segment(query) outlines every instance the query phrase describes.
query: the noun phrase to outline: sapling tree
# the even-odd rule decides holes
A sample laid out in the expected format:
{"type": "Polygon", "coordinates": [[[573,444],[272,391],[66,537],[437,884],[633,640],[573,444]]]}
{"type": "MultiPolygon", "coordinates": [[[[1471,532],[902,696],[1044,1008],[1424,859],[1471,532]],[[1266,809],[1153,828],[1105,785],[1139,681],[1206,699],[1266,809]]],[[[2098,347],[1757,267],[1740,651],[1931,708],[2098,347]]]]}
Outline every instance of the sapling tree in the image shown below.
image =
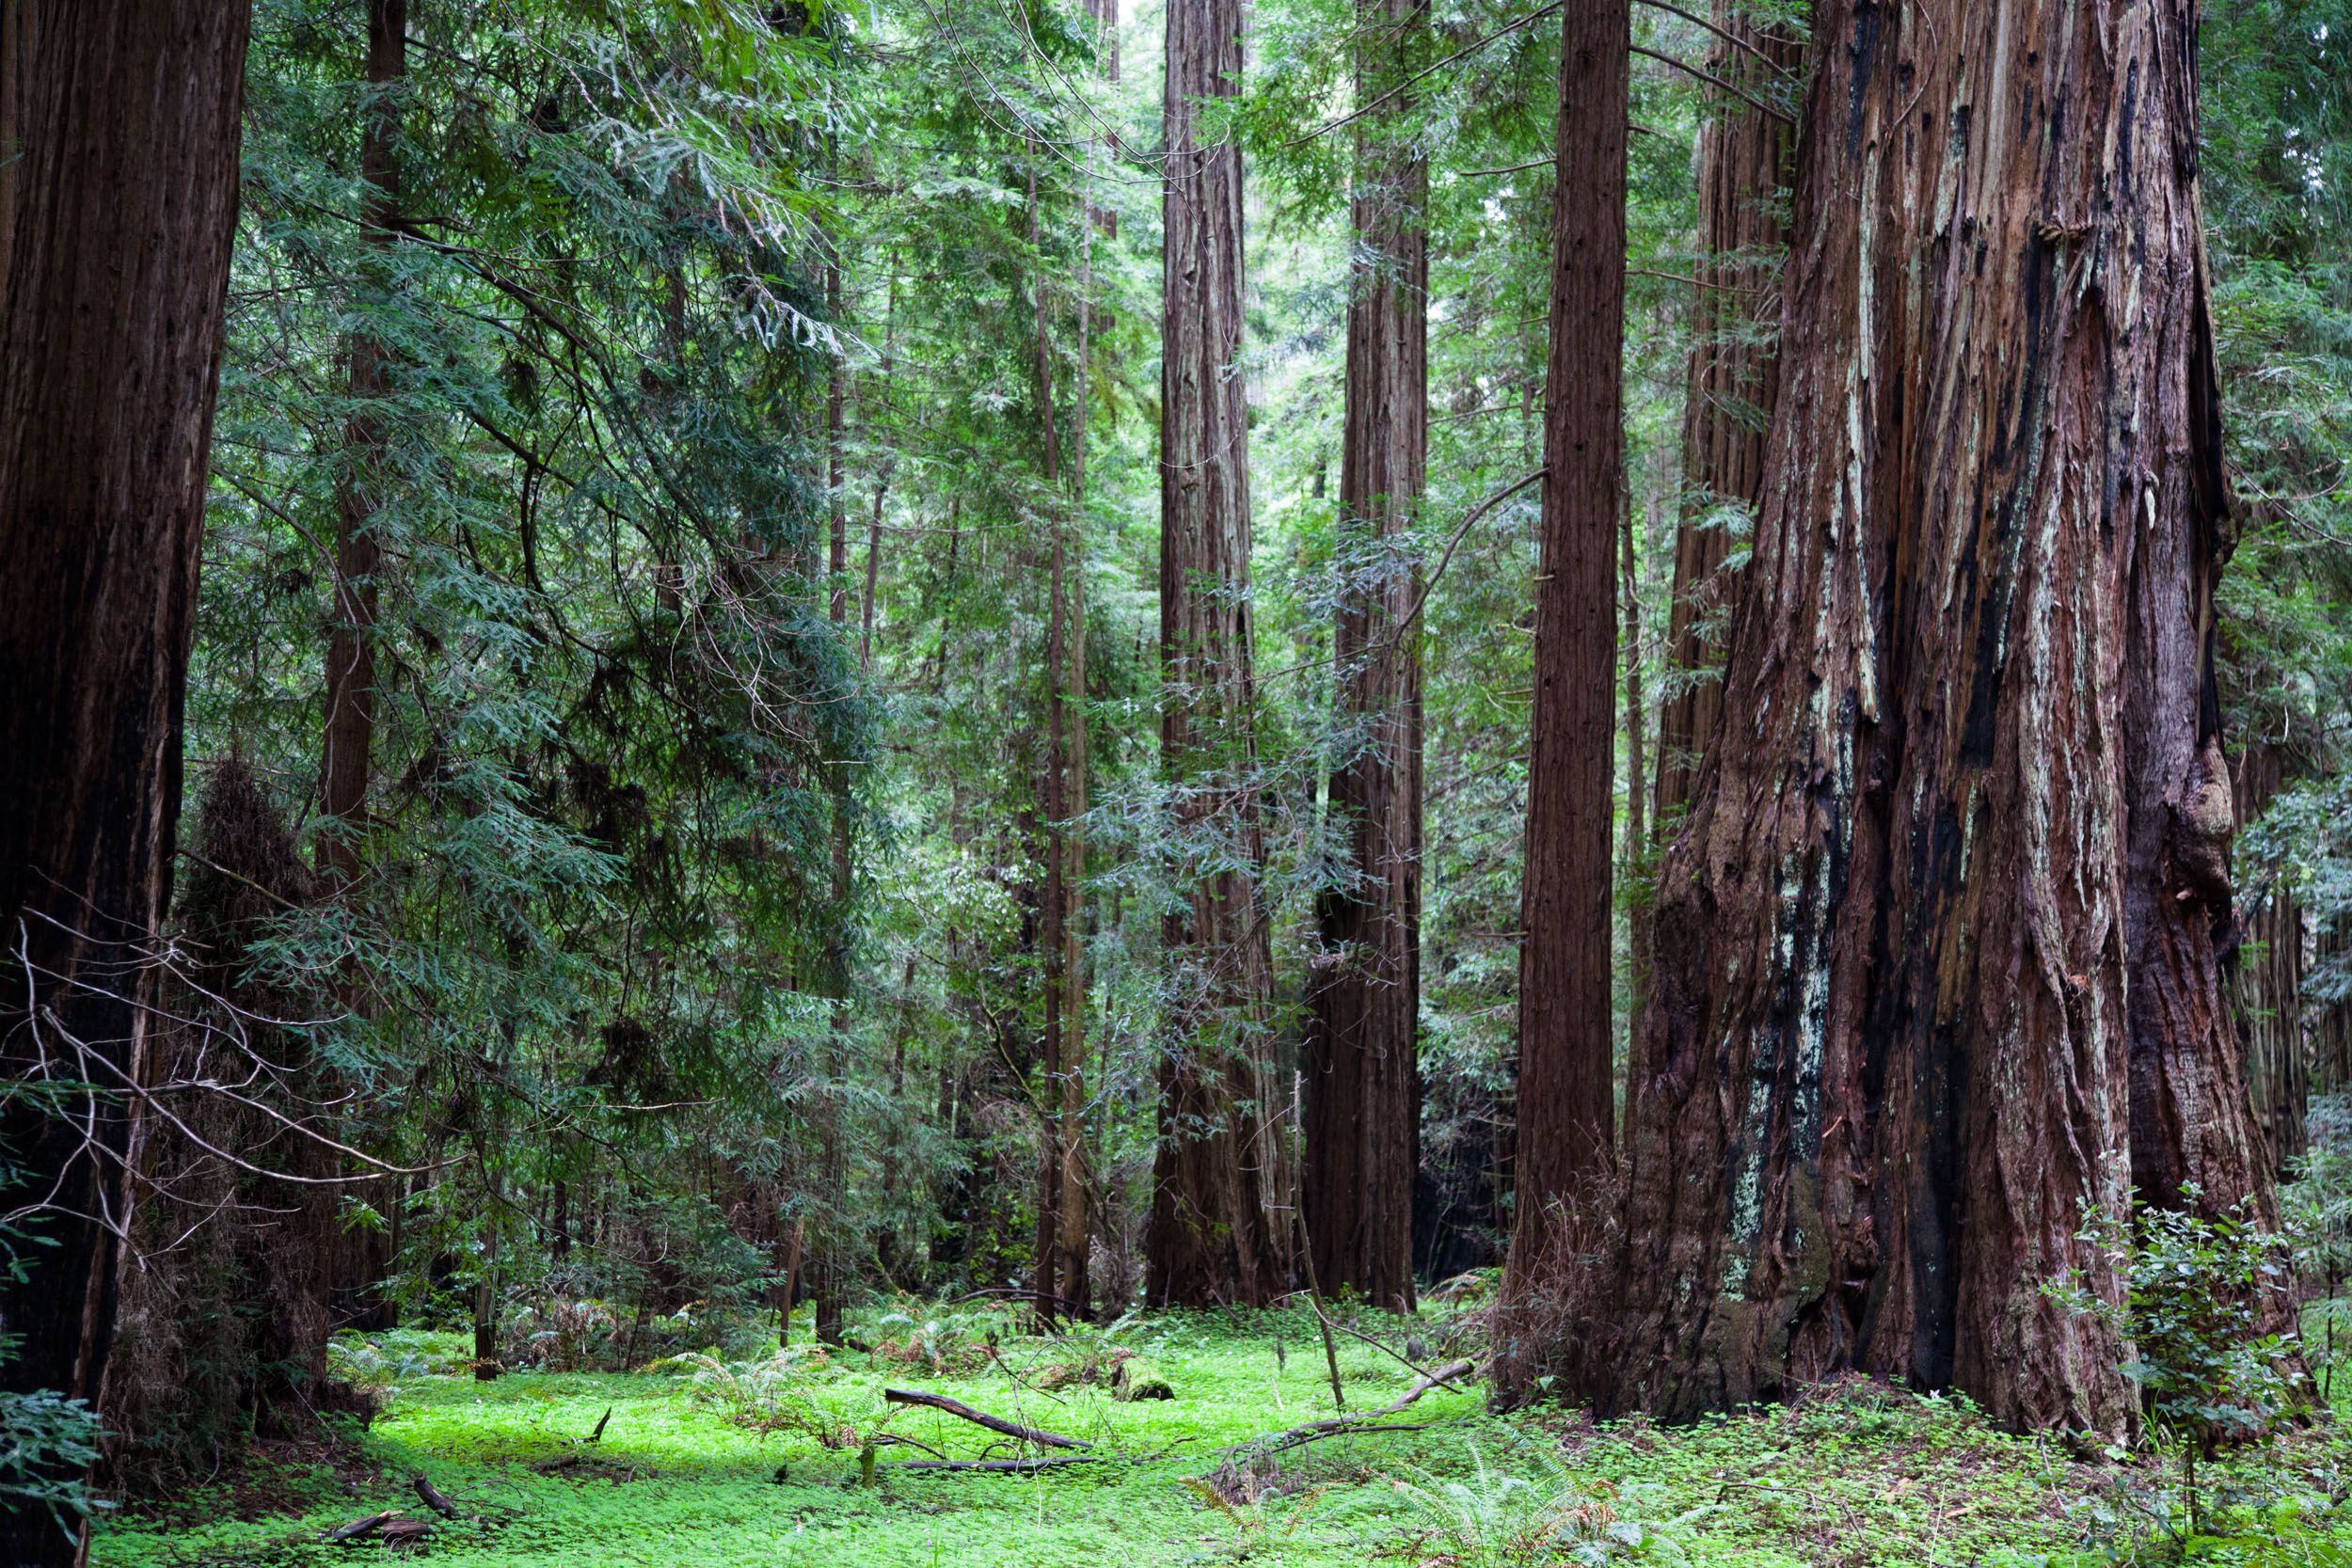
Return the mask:
{"type": "Polygon", "coordinates": [[[2301,1398],[2304,1380],[2294,1335],[2267,1329],[2277,1293],[2289,1288],[2292,1238],[2285,1232],[2257,1225],[2246,1202],[2214,1213],[2200,1210],[2200,1191],[2184,1187],[2181,1208],[2087,1206],[2078,1240],[2107,1259],[2123,1290],[2120,1301],[2095,1291],[2073,1270],[2043,1288],[2051,1301],[2093,1318],[2129,1350],[2119,1370],[2142,1391],[2146,1441],[2180,1465],[2188,1537],[2202,1532],[2205,1518],[2199,1466],[2228,1446],[2262,1439],[2301,1398]]]}

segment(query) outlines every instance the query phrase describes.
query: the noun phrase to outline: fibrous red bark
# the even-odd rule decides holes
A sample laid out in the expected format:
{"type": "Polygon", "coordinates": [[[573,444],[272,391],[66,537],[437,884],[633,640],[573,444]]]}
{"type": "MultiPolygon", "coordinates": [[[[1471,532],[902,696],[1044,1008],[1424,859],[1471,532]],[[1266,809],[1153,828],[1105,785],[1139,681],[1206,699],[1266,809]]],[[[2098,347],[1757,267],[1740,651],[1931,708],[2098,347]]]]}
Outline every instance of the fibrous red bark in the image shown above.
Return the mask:
{"type": "MultiPolygon", "coordinates": [[[[1422,786],[1421,659],[1414,611],[1420,576],[1409,555],[1412,521],[1423,488],[1426,460],[1427,160],[1409,144],[1412,98],[1401,94],[1359,123],[1340,505],[1344,541],[1335,637],[1340,683],[1339,744],[1344,759],[1329,779],[1330,812],[1347,826],[1353,880],[1319,899],[1320,951],[1310,994],[1311,1015],[1303,1051],[1304,1113],[1301,1202],[1318,1284],[1327,1291],[1352,1289],[1383,1307],[1412,1309],[1412,1199],[1416,1171],[1422,786]]],[[[1426,0],[1360,0],[1359,93],[1374,102],[1418,61],[1427,32],[1426,0]]]]}
{"type": "Polygon", "coordinates": [[[2184,3],[2089,10],[2011,0],[1962,8],[1840,2],[1819,8],[1783,309],[1781,376],[1752,563],[1740,579],[1719,743],[1701,769],[1689,829],[1661,867],[1653,990],[1636,1037],[1621,1321],[1588,1381],[1604,1407],[1683,1415],[1784,1393],[1848,1368],[1968,1391],[2004,1423],[2124,1428],[2136,1406],[2109,1334],[2043,1297],[2042,1282],[2068,1270],[2111,1296],[2112,1262],[2078,1239],[2084,1204],[2122,1205],[2137,1161],[2133,1058],[2153,1056],[2164,1103],[2197,1106],[2197,1168],[2224,1175],[2236,1140],[2211,923],[2228,907],[2210,797],[2209,607],[2227,527],[2197,201],[2193,9],[2184,3]]]}
{"type": "MultiPolygon", "coordinates": [[[[1661,835],[1676,831],[1686,809],[1700,753],[1712,737],[1721,714],[1724,621],[1729,608],[1723,568],[1736,540],[1725,515],[1734,509],[1753,515],[1762,489],[1766,436],[1778,388],[1777,346],[1772,336],[1778,307],[1777,272],[1788,234],[1781,197],[1795,133],[1786,121],[1737,99],[1719,96],[1700,132],[1697,155],[1700,247],[1691,321],[1694,341],[1689,370],[1682,436],[1684,502],[1677,539],[1667,641],[1668,683],[1661,706],[1653,821],[1661,835]]],[[[1710,72],[1728,79],[1748,78],[1762,94],[1772,91],[1770,67],[1790,74],[1803,69],[1804,47],[1783,27],[1760,24],[1740,5],[1716,0],[1712,22],[1745,50],[1721,40],[1708,60],[1710,72]]]]}
{"type": "Polygon", "coordinates": [[[1200,139],[1201,103],[1238,94],[1242,69],[1241,0],[1203,0],[1168,7],[1166,56],[1160,597],[1164,692],[1161,723],[1162,767],[1177,793],[1190,903],[1166,922],[1169,996],[1146,1287],[1153,1304],[1263,1303],[1286,1285],[1285,1231],[1268,1213],[1281,1163],[1261,1112],[1271,983],[1271,942],[1251,869],[1263,859],[1262,826],[1245,780],[1254,762],[1247,408],[1241,372],[1243,246],[1242,162],[1237,143],[1200,139]]]}
{"type": "MultiPolygon", "coordinates": [[[[182,777],[182,724],[207,467],[236,199],[246,5],[168,6],[116,0],[32,0],[0,8],[0,931],[9,980],[0,988],[0,1072],[16,1086],[0,1114],[0,1139],[27,1183],[9,1200],[43,1206],[34,1225],[47,1245],[16,1247],[19,1275],[0,1285],[0,1329],[13,1340],[0,1386],[99,1400],[110,1348],[136,1114],[125,1091],[146,1076],[155,978],[150,956],[168,897],[182,777]],[[63,1099],[47,1106],[32,1085],[45,1082],[63,1099]]],[[[13,1563],[73,1562],[82,1547],[42,1507],[0,1513],[0,1558],[13,1563]]]]}
{"type": "Polygon", "coordinates": [[[1594,4],[1564,11],[1543,488],[1518,1000],[1518,1082],[1514,1231],[1502,1286],[1498,1379],[1510,1393],[1522,1394],[1547,1353],[1524,1314],[1563,1264],[1564,1217],[1590,1208],[1613,1160],[1613,853],[1618,521],[1626,501],[1623,456],[1623,342],[1630,13],[1627,4],[1594,4]]]}
{"type": "MultiPolygon", "coordinates": [[[[2242,867],[2233,903],[2239,923],[2225,952],[2225,968],[2239,1040],[2245,1052],[2247,1082],[2255,1121],[2280,1180],[2308,1149],[2306,1114],[2312,1073],[2305,1042],[2302,990],[2305,978],[2303,912],[2288,870],[2275,866],[2242,867]]],[[[2259,817],[2283,786],[2286,762],[2279,748],[2259,743],[2248,746],[2233,766],[2233,800],[2240,829],[2259,817]]]]}

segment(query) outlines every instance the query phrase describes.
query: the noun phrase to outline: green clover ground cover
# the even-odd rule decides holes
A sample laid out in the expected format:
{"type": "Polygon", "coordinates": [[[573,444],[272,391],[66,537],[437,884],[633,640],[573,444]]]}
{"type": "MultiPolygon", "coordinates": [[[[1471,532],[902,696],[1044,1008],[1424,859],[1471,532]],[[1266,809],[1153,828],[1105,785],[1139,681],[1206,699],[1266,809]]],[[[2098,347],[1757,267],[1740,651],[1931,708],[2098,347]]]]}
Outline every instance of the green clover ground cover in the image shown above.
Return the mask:
{"type": "MultiPolygon", "coordinates": [[[[1167,1375],[1174,1400],[1121,1403],[1100,1383],[1027,1388],[1068,1347],[1001,1334],[996,1362],[976,1341],[907,1363],[849,1352],[788,1361],[772,1377],[739,1380],[732,1405],[711,1375],[678,1363],[630,1375],[513,1372],[486,1385],[463,1374],[456,1338],[401,1334],[379,1342],[389,1399],[350,1464],[260,1460],[234,1484],[181,1495],[167,1511],[112,1520],[98,1536],[99,1568],[272,1568],[384,1560],[384,1546],[324,1543],[327,1529],[387,1508],[434,1522],[422,1558],[469,1568],[550,1563],[688,1568],[1119,1568],[1248,1561],[1268,1567],[1387,1562],[1445,1568],[1584,1563],[2009,1565],[2181,1560],[2183,1548],[2148,1519],[2163,1501],[2145,1467],[2082,1463],[2057,1440],[1998,1433],[1963,1404],[1851,1383],[1791,1408],[1725,1417],[1688,1429],[1591,1425],[1552,1413],[1498,1418],[1469,1395],[1437,1389],[1394,1419],[1422,1431],[1327,1440],[1292,1450],[1220,1493],[1204,1482],[1232,1444],[1333,1414],[1320,1347],[1305,1314],[1168,1315],[1130,1326],[1121,1342],[1167,1375]],[[920,1387],[1136,1459],[1026,1475],[914,1473],[891,1468],[921,1449],[884,1445],[873,1485],[860,1484],[862,1441],[884,1421],[888,1432],[958,1459],[1018,1451],[953,1416],[883,1404],[884,1386],[920,1387]],[[421,1473],[471,1515],[454,1524],[432,1518],[407,1487],[421,1473]],[[793,1422],[764,1436],[731,1419],[745,1399],[793,1422]],[[851,1447],[820,1448],[816,1429],[851,1447]],[[601,1440],[583,1441],[611,1410],[601,1440]]],[[[2239,1469],[2219,1490],[2228,1536],[2197,1544],[2189,1560],[2214,1562],[2352,1563],[2352,1518],[2338,1518],[2352,1453],[2330,1428],[2303,1433],[2239,1469]]],[[[1346,1341],[1340,1356],[1352,1411],[1370,1409],[1403,1393],[1412,1374],[1373,1347],[1346,1341]]]]}

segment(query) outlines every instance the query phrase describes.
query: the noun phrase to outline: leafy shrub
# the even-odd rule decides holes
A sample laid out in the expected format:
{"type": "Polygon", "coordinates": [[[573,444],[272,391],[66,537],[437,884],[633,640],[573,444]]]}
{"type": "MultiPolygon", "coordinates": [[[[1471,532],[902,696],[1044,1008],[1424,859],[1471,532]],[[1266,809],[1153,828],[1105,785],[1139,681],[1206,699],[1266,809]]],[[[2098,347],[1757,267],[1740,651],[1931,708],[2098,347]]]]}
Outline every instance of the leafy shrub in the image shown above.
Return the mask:
{"type": "Polygon", "coordinates": [[[86,1402],[49,1389],[27,1393],[0,1392],[0,1499],[12,1509],[32,1505],[45,1509],[64,1528],[72,1528],[72,1521],[100,1506],[80,1474],[99,1460],[100,1418],[86,1402]]]}
{"type": "Polygon", "coordinates": [[[2264,1326],[2282,1315],[2278,1298],[2289,1288],[2290,1237],[2258,1226],[2243,1203],[2217,1215],[2199,1212],[2200,1189],[2185,1186],[2179,1210],[2140,1206],[2127,1215],[2091,1205],[2079,1237],[2115,1259],[2126,1288],[2121,1304],[2098,1296],[2073,1275],[2044,1287],[2051,1299],[2099,1321],[2133,1347],[2133,1357],[2120,1369],[2142,1389],[2151,1442],[2180,1459],[2190,1535],[2204,1528],[2197,1464],[2211,1459],[2221,1446],[2262,1438],[2301,1395],[2293,1337],[2264,1326]]]}

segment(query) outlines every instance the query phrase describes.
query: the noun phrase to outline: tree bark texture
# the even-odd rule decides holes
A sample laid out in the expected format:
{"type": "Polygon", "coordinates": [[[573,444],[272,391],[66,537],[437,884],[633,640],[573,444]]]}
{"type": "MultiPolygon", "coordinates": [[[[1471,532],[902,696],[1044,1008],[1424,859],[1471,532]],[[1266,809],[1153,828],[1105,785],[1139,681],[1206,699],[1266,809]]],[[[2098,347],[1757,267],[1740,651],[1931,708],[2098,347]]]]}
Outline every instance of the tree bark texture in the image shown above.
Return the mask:
{"type": "MultiPolygon", "coordinates": [[[[12,978],[0,991],[0,1072],[19,1085],[47,1079],[66,1097],[54,1116],[21,1089],[0,1110],[0,1135],[25,1177],[46,1244],[19,1249],[24,1277],[0,1284],[0,1330],[20,1341],[0,1370],[0,1386],[100,1400],[117,1311],[118,1235],[127,1226],[135,1115],[119,1091],[146,1078],[155,975],[148,959],[168,899],[182,774],[182,727],[206,475],[236,201],[246,6],[44,0],[0,8],[0,926],[12,978]]],[[[83,1545],[40,1509],[0,1514],[0,1559],[14,1563],[76,1562],[83,1545]]]]}
{"type": "MultiPolygon", "coordinates": [[[[1079,601],[1081,553],[1073,549],[1073,511],[1084,500],[1081,488],[1066,511],[1060,494],[1063,480],[1054,388],[1051,328],[1041,252],[1033,286],[1036,328],[1034,348],[1044,486],[1052,497],[1046,684],[1048,745],[1043,786],[1046,847],[1041,917],[1045,967],[1045,1013],[1041,1068],[1039,1223],[1035,1250],[1035,1306],[1041,1318],[1085,1318],[1089,1301],[1082,1143],[1085,984],[1079,899],[1084,869],[1085,761],[1083,610],[1079,601]]],[[[1036,253],[1041,238],[1033,164],[1028,185],[1030,245],[1036,253]]],[[[1085,418],[1082,375],[1075,419],[1085,418]]],[[[1082,318],[1079,339],[1082,362],[1086,335],[1082,318]]],[[[1073,474],[1080,472],[1074,450],[1073,474]]]]}
{"type": "MultiPolygon", "coordinates": [[[[1753,515],[1762,490],[1767,429],[1779,385],[1776,345],[1768,336],[1777,315],[1779,259],[1789,239],[1778,200],[1795,135],[1786,123],[1726,95],[1718,95],[1700,132],[1697,155],[1700,245],[1691,325],[1694,341],[1689,370],[1682,437],[1684,499],[1677,538],[1666,658],[1670,673],[1661,711],[1653,819],[1661,835],[1673,832],[1685,814],[1699,756],[1713,736],[1722,712],[1723,623],[1729,587],[1721,578],[1733,538],[1719,514],[1734,505],[1753,515]]],[[[1715,0],[1713,24],[1787,72],[1804,69],[1804,48],[1783,29],[1758,24],[1742,5],[1715,0]]],[[[1747,52],[1720,41],[1710,54],[1709,71],[1728,79],[1757,77],[1747,52]]]]}
{"type": "MultiPolygon", "coordinates": [[[[353,332],[346,346],[348,391],[354,406],[343,432],[346,470],[339,486],[333,609],[326,655],[322,804],[329,824],[320,845],[322,866],[340,887],[357,879],[367,817],[376,701],[373,649],[382,551],[373,526],[388,486],[387,435],[378,404],[389,395],[389,347],[364,329],[353,332]]],[[[397,151],[400,91],[405,76],[406,0],[369,0],[366,73],[371,90],[361,141],[361,227],[372,259],[388,257],[397,238],[400,195],[397,151]]],[[[370,282],[379,290],[387,285],[386,267],[376,265],[370,282]]]]}
{"type": "MultiPolygon", "coordinates": [[[[334,891],[348,891],[360,878],[368,822],[376,711],[374,648],[383,550],[375,526],[393,482],[382,403],[391,395],[389,345],[364,330],[352,333],[345,346],[351,412],[343,431],[345,470],[339,483],[332,610],[326,659],[321,796],[326,825],[316,847],[319,865],[334,891]]],[[[371,90],[361,141],[361,228],[370,260],[363,285],[379,294],[390,287],[389,263],[399,222],[399,95],[405,82],[406,0],[371,0],[367,8],[366,72],[371,90]]],[[[390,1328],[394,1309],[378,1287],[392,1266],[385,1231],[355,1227],[335,1239],[333,1291],[360,1327],[390,1328]]],[[[397,1199],[389,1181],[370,1182],[361,1196],[380,1207],[397,1199]]],[[[345,986],[344,1006],[361,1006],[365,1000],[356,984],[345,986]]]]}
{"type": "Polygon", "coordinates": [[[2112,1264],[2077,1238],[2084,1204],[2123,1204],[2135,1164],[2134,1061],[2147,1029],[2182,1031],[2153,1053],[2165,1084],[2221,1119],[2234,1061],[2208,932],[2228,901],[2209,851],[2210,594],[2227,519],[2197,205],[2193,9],[2185,2],[2090,10],[2017,0],[1962,8],[1839,2],[1818,10],[1773,418],[1753,562],[1740,579],[1719,744],[1702,766],[1690,825],[1662,865],[1653,990],[1637,1038],[1619,1341],[1590,1381],[1602,1407],[1678,1417],[1781,1394],[1848,1369],[1965,1390],[2005,1424],[2125,1429],[2137,1406],[2109,1334],[2042,1298],[2042,1282],[2070,1270],[2112,1297],[2112,1264]],[[2203,1100],[2172,1084],[2185,1059],[2220,1085],[2203,1100]]]}
{"type": "Polygon", "coordinates": [[[1523,1392],[1538,1358],[1524,1312],[1549,1290],[1562,1261],[1563,1222],[1592,1201],[1613,1161],[1613,889],[1618,520],[1624,503],[1622,348],[1630,17],[1627,4],[1595,4],[1564,10],[1541,531],[1519,977],[1518,1096],[1513,1239],[1504,1275],[1498,1376],[1506,1392],[1523,1392]]]}
{"type": "MultiPolygon", "coordinates": [[[[817,1339],[825,1345],[838,1345],[843,1334],[843,1297],[848,1249],[844,1233],[847,1224],[846,1078],[850,1018],[848,1003],[851,985],[849,925],[853,888],[852,802],[848,765],[835,760],[829,764],[831,883],[834,926],[827,942],[827,985],[836,1003],[831,1019],[823,1067],[827,1088],[820,1103],[819,1159],[824,1208],[809,1270],[817,1339]]],[[[837,354],[829,371],[826,407],[826,467],[828,613],[838,634],[846,636],[848,610],[848,529],[846,451],[847,368],[837,354]]],[[[837,323],[847,321],[839,252],[828,238],[824,274],[828,320],[837,323]]]]}
{"type": "MultiPolygon", "coordinates": [[[[1329,810],[1348,833],[1353,881],[1319,897],[1320,949],[1311,985],[1311,1018],[1304,1046],[1304,1148],[1301,1198],[1316,1279],[1326,1291],[1354,1290],[1386,1308],[1412,1310],[1412,1200],[1418,1159],[1416,1077],[1422,835],[1422,679],[1418,625],[1410,624],[1420,581],[1411,537],[1426,471],[1427,161],[1409,142],[1414,99],[1402,95],[1359,124],[1340,502],[1343,544],[1334,643],[1340,690],[1336,743],[1343,759],[1329,779],[1329,810]]],[[[1359,96],[1370,102],[1419,62],[1427,35],[1427,0],[1359,0],[1359,96]]]]}
{"type": "Polygon", "coordinates": [[[1163,768],[1179,799],[1180,875],[1191,882],[1189,907],[1166,921],[1169,990],[1146,1290],[1153,1305],[1263,1304],[1287,1284],[1285,1231],[1270,1215],[1279,1167],[1261,1106],[1272,979],[1270,936],[1257,899],[1253,869],[1263,859],[1262,826],[1246,780],[1254,764],[1247,409],[1238,356],[1242,341],[1243,217],[1241,149],[1232,141],[1200,141],[1201,101],[1238,94],[1242,67],[1242,0],[1186,0],[1167,9],[1160,579],[1163,768]]]}
{"type": "MultiPolygon", "coordinates": [[[[2277,1179],[2286,1179],[2294,1163],[2308,1151],[2306,1108],[2311,1089],[2311,1072],[2305,1046],[2302,990],[2305,979],[2303,917],[2291,878],[2282,866],[2253,866],[2240,871],[2248,882],[2235,893],[2238,929],[2224,958],[2230,1000],[2245,1060],[2251,1108],[2277,1179]]],[[[2284,759],[2279,749],[2255,742],[2243,751],[2233,766],[2233,801],[2240,830],[2259,816],[2283,785],[2284,759]]]]}

